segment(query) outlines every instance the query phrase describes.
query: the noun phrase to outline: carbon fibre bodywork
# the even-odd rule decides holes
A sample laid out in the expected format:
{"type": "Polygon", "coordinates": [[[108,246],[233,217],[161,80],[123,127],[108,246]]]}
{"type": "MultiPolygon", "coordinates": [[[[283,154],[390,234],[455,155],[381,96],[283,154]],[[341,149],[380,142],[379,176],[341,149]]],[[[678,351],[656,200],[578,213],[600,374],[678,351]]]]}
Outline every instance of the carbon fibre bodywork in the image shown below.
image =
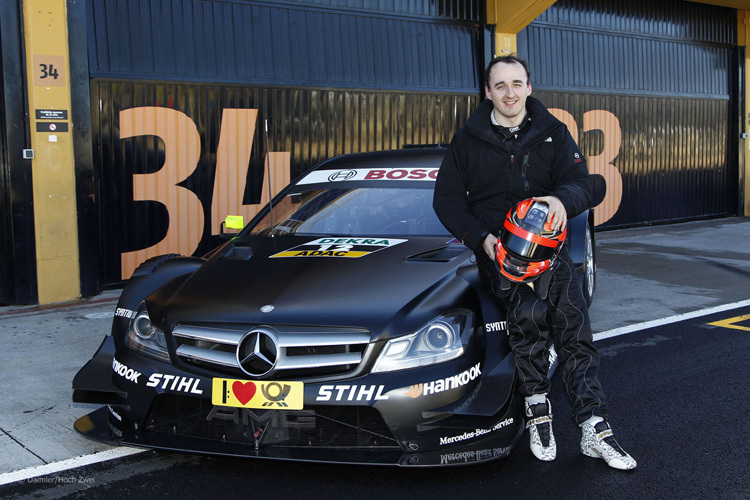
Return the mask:
{"type": "Polygon", "coordinates": [[[205,453],[290,460],[419,466],[466,464],[507,457],[523,432],[523,419],[515,391],[513,359],[508,346],[504,316],[481,282],[470,251],[447,234],[431,211],[431,191],[444,149],[428,149],[349,155],[326,161],[283,190],[274,200],[275,221],[270,220],[268,207],[229,241],[203,258],[168,255],[144,261],[124,288],[115,311],[111,334],[73,380],[74,402],[105,405],[75,422],[75,428],[87,437],[111,443],[205,453]]]}

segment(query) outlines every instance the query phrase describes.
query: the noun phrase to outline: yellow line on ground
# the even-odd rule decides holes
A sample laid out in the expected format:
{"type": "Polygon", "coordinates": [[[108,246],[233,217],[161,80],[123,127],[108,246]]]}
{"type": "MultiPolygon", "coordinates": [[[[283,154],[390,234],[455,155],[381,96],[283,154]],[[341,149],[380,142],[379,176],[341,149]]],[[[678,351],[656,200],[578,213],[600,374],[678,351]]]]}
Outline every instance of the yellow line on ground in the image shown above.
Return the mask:
{"type": "Polygon", "coordinates": [[[750,319],[750,314],[749,314],[709,323],[709,325],[741,330],[746,331],[750,331],[750,327],[746,326],[743,326],[736,324],[750,319]]]}

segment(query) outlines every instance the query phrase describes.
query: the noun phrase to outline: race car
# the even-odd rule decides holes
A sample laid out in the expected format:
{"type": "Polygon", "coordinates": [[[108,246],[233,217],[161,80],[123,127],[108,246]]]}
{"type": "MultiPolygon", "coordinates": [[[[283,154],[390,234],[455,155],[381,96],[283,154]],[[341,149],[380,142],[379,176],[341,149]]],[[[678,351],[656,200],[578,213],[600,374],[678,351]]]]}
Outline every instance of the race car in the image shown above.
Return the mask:
{"type": "MultiPolygon", "coordinates": [[[[445,148],[426,148],[346,155],[323,162],[281,191],[263,211],[235,234],[224,228],[231,239],[202,258],[167,255],[147,260],[134,273],[122,291],[114,313],[112,329],[93,358],[75,375],[73,402],[104,405],[74,423],[82,435],[107,443],[233,456],[356,464],[393,464],[405,466],[449,466],[503,458],[512,451],[524,429],[504,315],[481,282],[471,251],[447,232],[432,210],[433,188],[445,148]]],[[[570,221],[568,240],[585,285],[593,282],[593,237],[590,213],[570,221]]]]}

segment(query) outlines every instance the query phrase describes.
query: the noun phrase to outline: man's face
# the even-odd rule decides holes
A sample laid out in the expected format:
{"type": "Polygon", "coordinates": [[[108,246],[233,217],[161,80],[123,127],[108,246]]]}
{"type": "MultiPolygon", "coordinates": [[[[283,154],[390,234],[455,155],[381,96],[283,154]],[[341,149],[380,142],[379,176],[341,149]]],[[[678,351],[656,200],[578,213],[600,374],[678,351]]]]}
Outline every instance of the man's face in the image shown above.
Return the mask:
{"type": "Polygon", "coordinates": [[[491,68],[489,85],[485,87],[487,98],[492,100],[495,111],[495,118],[501,126],[511,127],[519,125],[525,116],[525,106],[527,97],[531,94],[532,88],[524,68],[519,63],[497,63],[491,68]]]}

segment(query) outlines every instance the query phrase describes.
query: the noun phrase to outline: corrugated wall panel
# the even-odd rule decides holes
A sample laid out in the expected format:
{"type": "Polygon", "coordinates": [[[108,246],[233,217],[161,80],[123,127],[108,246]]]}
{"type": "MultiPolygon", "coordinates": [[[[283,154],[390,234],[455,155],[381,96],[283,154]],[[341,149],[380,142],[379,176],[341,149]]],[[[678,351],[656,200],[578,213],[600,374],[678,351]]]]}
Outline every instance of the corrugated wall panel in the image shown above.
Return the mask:
{"type": "Polygon", "coordinates": [[[530,60],[534,93],[548,105],[567,112],[591,167],[607,171],[607,197],[597,209],[598,216],[605,214],[602,227],[618,227],[731,215],[737,211],[738,167],[738,133],[736,126],[739,118],[736,47],[736,10],[675,0],[661,2],[612,0],[559,0],[517,36],[519,53],[530,60]],[[602,131],[586,120],[594,115],[612,116],[602,131]],[[614,151],[611,139],[616,136],[622,138],[614,151]],[[622,185],[622,197],[618,198],[617,189],[622,185]]]}
{"type": "MultiPolygon", "coordinates": [[[[410,144],[447,143],[478,103],[479,97],[475,95],[290,88],[267,88],[102,80],[92,82],[93,133],[96,138],[95,162],[99,167],[103,283],[113,284],[129,276],[134,266],[147,256],[142,252],[125,257],[120,255],[153,247],[154,254],[162,252],[164,246],[184,254],[202,254],[220,242],[212,229],[229,208],[229,202],[214,203],[217,191],[221,199],[231,195],[229,185],[240,186],[243,205],[260,204],[265,185],[263,120],[268,120],[270,152],[288,152],[285,168],[289,178],[294,178],[320,161],[342,153],[394,149],[410,144]],[[245,138],[243,119],[254,124],[249,162],[244,160],[242,147],[231,148],[232,140],[245,138]],[[177,136],[138,135],[160,119],[171,120],[177,136]],[[226,110],[235,110],[242,119],[234,120],[234,126],[221,122],[226,110]],[[140,112],[140,124],[122,124],[123,116],[140,112]],[[179,204],[181,221],[170,215],[168,203],[179,204]],[[257,121],[247,118],[248,110],[257,109],[257,121]],[[194,214],[196,199],[202,207],[202,213],[194,214]],[[176,243],[161,243],[170,238],[183,238],[176,243]],[[218,152],[222,139],[228,149],[218,152]],[[172,227],[179,223],[182,234],[172,227]],[[171,174],[156,177],[162,170],[171,174]],[[149,188],[147,180],[156,181],[149,188]],[[152,107],[163,108],[158,113],[152,107]]],[[[275,178],[276,189],[282,187],[284,179],[275,178]]]]}
{"type": "Polygon", "coordinates": [[[640,37],[661,37],[674,40],[728,44],[735,44],[737,40],[736,36],[737,18],[735,9],[682,0],[559,0],[533,22],[537,25],[550,24],[558,27],[563,26],[574,27],[581,32],[591,30],[640,37]]]}
{"type": "MultiPolygon", "coordinates": [[[[455,19],[471,21],[485,21],[484,15],[486,0],[431,0],[427,1],[419,0],[287,0],[274,3],[281,4],[293,4],[334,8],[339,11],[348,10],[396,14],[403,15],[455,19]]],[[[236,3],[247,3],[239,0],[236,3]]]]}
{"type": "Polygon", "coordinates": [[[90,71],[93,78],[105,78],[203,81],[265,85],[323,86],[475,93],[479,86],[475,38],[476,20],[483,11],[484,0],[466,2],[446,1],[349,2],[353,5],[343,10],[315,2],[259,2],[180,0],[89,0],[90,71]],[[456,64],[448,60],[446,53],[464,63],[456,64]]]}
{"type": "Polygon", "coordinates": [[[703,95],[711,97],[728,95],[729,56],[731,47],[727,46],[699,45],[676,41],[643,38],[627,35],[577,31],[572,28],[547,26],[532,24],[523,31],[524,43],[520,44],[530,63],[533,84],[542,87],[562,86],[572,89],[627,93],[703,95]]]}

